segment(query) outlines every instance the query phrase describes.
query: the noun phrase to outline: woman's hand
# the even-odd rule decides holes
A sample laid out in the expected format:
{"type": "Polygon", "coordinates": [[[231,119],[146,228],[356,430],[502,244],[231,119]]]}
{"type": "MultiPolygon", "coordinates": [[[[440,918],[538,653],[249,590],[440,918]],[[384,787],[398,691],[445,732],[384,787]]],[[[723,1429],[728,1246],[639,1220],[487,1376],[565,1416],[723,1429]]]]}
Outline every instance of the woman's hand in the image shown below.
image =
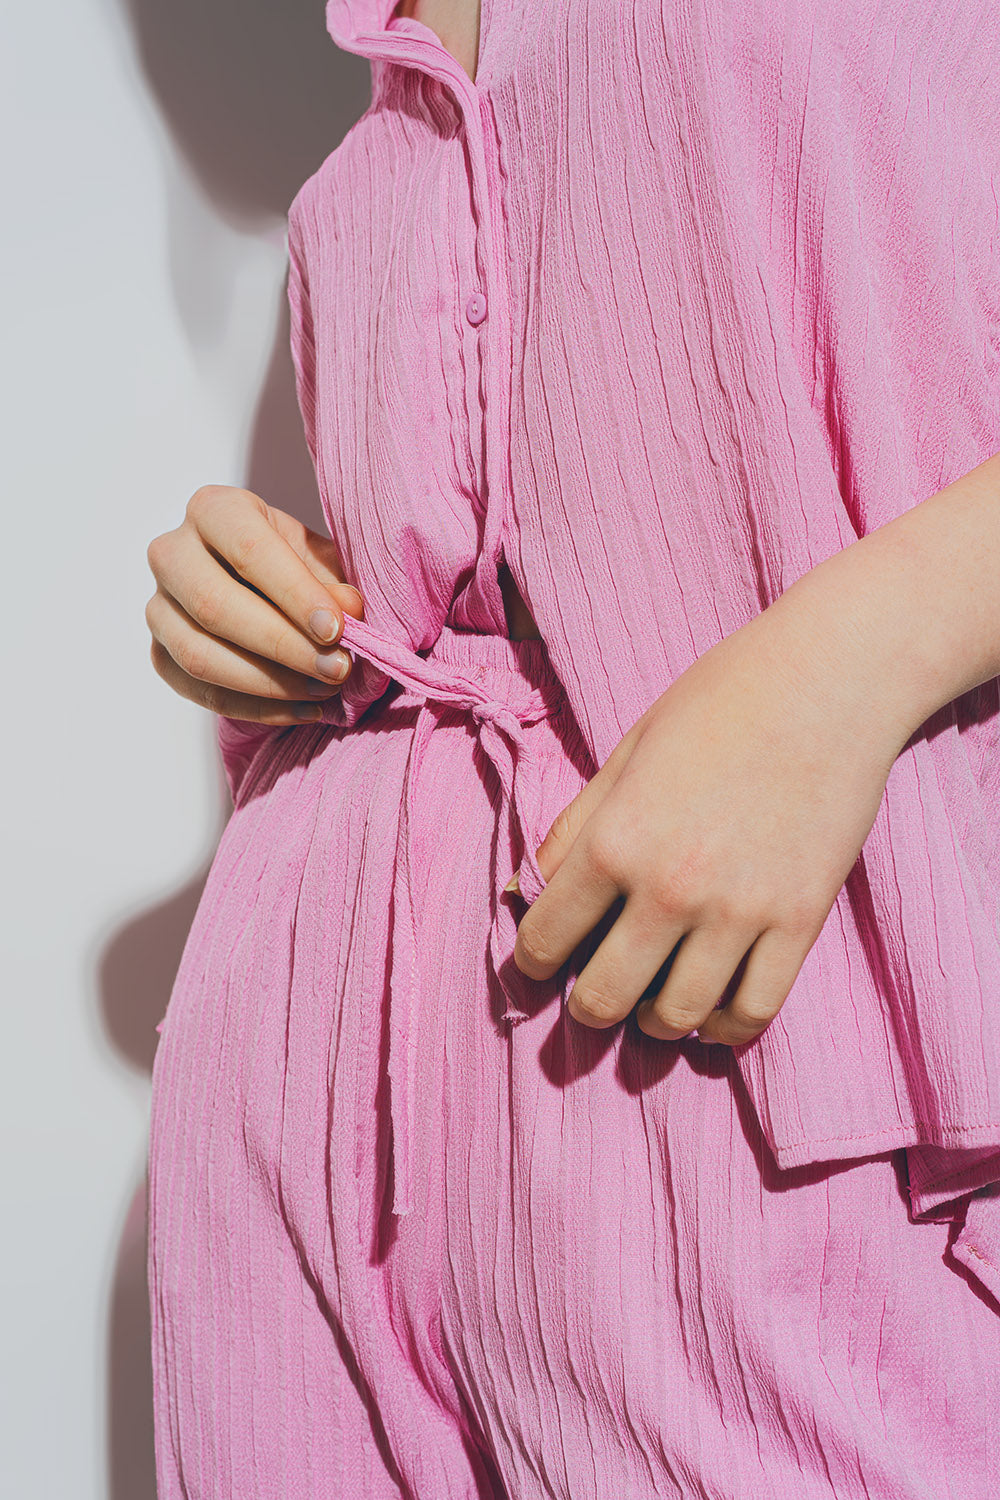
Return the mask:
{"type": "Polygon", "coordinates": [[[592,780],[556,819],[536,855],[547,884],[520,922],[514,958],[528,977],[550,978],[618,898],[625,904],[569,995],[570,1014],[586,1025],[605,1028],[623,1019],[640,1000],[637,1023],[650,1036],[675,1040],[700,1027],[701,1039],[739,1045],[755,1039],[779,1011],[875,820],[891,766],[908,735],[895,716],[871,646],[848,623],[835,631],[789,591],[765,612],[703,654],[634,724],[592,780]],[[666,977],[659,972],[673,953],[666,977]]]}
{"type": "Polygon", "coordinates": [[[340,559],[331,538],[317,533],[249,491],[234,486],[202,486],[189,500],[183,522],[174,530],[155,537],[146,554],[158,587],[146,606],[146,620],[152,634],[151,659],[155,670],[176,692],[218,714],[268,725],[289,725],[319,716],[317,700],[338,693],[351,668],[351,657],[334,645],[341,635],[344,611],[363,620],[364,601],[359,591],[342,580],[340,559]]]}

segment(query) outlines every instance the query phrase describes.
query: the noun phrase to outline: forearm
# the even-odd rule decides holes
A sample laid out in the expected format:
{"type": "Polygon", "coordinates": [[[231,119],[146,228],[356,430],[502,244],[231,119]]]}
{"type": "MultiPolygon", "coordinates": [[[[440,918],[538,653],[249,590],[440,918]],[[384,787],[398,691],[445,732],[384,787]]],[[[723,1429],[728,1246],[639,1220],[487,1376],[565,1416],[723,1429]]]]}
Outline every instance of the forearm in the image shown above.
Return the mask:
{"type": "Polygon", "coordinates": [[[843,654],[844,670],[857,674],[867,694],[865,700],[900,747],[934,711],[980,683],[1000,674],[1000,453],[940,491],[816,566],[788,589],[770,610],[790,628],[792,638],[843,654]]]}

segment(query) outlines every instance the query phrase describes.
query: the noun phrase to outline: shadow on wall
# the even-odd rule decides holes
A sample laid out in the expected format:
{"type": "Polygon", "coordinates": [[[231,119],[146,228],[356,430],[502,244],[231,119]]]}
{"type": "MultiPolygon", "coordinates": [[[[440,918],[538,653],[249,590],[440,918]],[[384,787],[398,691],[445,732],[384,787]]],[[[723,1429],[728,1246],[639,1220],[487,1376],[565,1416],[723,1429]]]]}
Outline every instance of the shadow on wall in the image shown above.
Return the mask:
{"type": "MultiPolygon", "coordinates": [[[[292,197],[367,107],[371,93],[368,63],[338,51],[325,31],[323,0],[303,0],[279,5],[266,0],[118,0],[133,36],[140,73],[169,131],[183,170],[193,175],[220,218],[245,233],[280,231],[292,197]]],[[[146,1276],[146,1178],[132,1197],[119,1238],[109,1309],[107,1413],[109,1500],[155,1500],[149,1317],[146,1276]]],[[[208,873],[205,867],[169,899],[128,922],[105,948],[98,971],[102,1019],[114,1047],[135,1067],[150,1073],[158,1037],[154,1028],[166,1010],[184,942],[208,873]]],[[[295,396],[286,299],[282,295],[273,351],[253,416],[244,485],[318,530],[325,529],[295,396]]],[[[174,264],[189,281],[198,281],[198,239],[190,225],[171,221],[167,227],[174,264]]],[[[220,833],[231,808],[220,763],[218,767],[220,833]]]]}

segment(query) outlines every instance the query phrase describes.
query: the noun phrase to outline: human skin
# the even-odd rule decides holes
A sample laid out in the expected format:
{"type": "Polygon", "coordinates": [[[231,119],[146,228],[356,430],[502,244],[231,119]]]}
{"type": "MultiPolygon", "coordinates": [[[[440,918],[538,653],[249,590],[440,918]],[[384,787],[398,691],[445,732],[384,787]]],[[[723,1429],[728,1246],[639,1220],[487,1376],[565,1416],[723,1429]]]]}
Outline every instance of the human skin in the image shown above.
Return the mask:
{"type": "MultiPolygon", "coordinates": [[[[151,659],[156,672],[180,695],[216,713],[269,725],[286,725],[319,718],[323,710],[315,700],[339,692],[351,669],[351,654],[338,648],[344,611],[363,620],[365,603],[359,590],[344,579],[343,567],[333,540],[240,487],[208,485],[190,498],[181,524],[151,541],[146,556],[158,586],[146,606],[146,619],[152,635],[151,659]]],[[[505,564],[498,572],[509,636],[513,639],[541,636],[505,564]]]]}
{"type": "Polygon", "coordinates": [[[892,764],[913,733],[936,710],[1000,671],[1000,454],[807,572],[767,609],[700,656],[642,715],[580,794],[560,812],[535,855],[547,884],[520,921],[513,960],[529,978],[549,979],[618,899],[625,905],[567,997],[571,1016],[593,1028],[613,1025],[630,1013],[676,948],[665,982],[636,1010],[639,1028],[651,1036],[675,1040],[697,1028],[702,1040],[740,1046],[756,1038],[777,1014],[873,824],[892,764]]]}
{"type": "MultiPolygon", "coordinates": [[[[582,792],[559,813],[536,854],[547,885],[520,921],[513,959],[528,978],[549,978],[618,899],[626,898],[621,914],[573,986],[569,1013],[588,1026],[610,1026],[629,1013],[676,948],[665,983],[636,1013],[648,1035],[673,1039],[697,1028],[702,1039],[738,1046],[754,1039],[778,1012],[872,826],[892,763],[914,731],[938,708],[1000,671],[1000,465],[1000,454],[806,573],[762,613],[700,656],[633,725],[582,792]]],[[[296,723],[290,698],[301,694],[318,657],[308,621],[316,609],[330,609],[339,636],[342,609],[363,619],[361,594],[343,581],[334,545],[245,490],[209,486],[192,496],[183,525],[149,544],[158,590],[147,606],[154,667],[175,690],[215,711],[272,723],[296,723]]]]}
{"type": "MultiPolygon", "coordinates": [[[[550,978],[617,899],[626,905],[569,994],[569,1012],[589,1027],[612,1026],[628,1014],[677,947],[665,984],[637,1012],[639,1027],[652,1036],[676,1038],[699,1026],[701,1039],[739,1045],[753,1040],[778,1012],[875,820],[890,767],[913,731],[938,707],[1000,671],[1000,455],[806,575],[760,616],[698,659],[631,729],[586,788],[562,811],[536,855],[547,884],[519,925],[514,961],[529,978],[550,978]]],[[[474,81],[480,40],[477,0],[401,0],[396,11],[429,25],[474,81]]]]}
{"type": "Polygon", "coordinates": [[[435,32],[446,49],[450,51],[475,83],[479,51],[480,7],[476,0],[401,0],[395,9],[398,15],[417,19],[435,32]]]}
{"type": "Polygon", "coordinates": [[[269,725],[287,725],[321,717],[322,709],[315,699],[337,693],[352,667],[349,653],[337,650],[345,612],[363,620],[364,600],[359,591],[346,583],[335,543],[250,492],[237,487],[208,485],[194,492],[179,526],[154,538],[146,550],[157,588],[145,607],[154,669],[178,694],[216,713],[269,725]]]}

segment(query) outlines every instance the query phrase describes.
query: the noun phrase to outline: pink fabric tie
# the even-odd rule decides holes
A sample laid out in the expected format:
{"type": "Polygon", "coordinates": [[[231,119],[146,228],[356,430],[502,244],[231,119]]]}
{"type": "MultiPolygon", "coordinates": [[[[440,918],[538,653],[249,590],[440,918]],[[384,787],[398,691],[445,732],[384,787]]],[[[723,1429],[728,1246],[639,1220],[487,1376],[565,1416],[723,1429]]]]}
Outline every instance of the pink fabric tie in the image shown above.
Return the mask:
{"type": "MultiPolygon", "coordinates": [[[[389,1078],[394,1178],[393,1213],[402,1216],[412,1208],[412,1151],[416,1021],[420,999],[420,969],[409,821],[413,790],[442,706],[467,709],[478,728],[480,743],[497,772],[502,794],[500,830],[514,821],[513,845],[523,851],[518,878],[522,897],[530,903],[545,886],[527,835],[537,817],[540,768],[522,729],[552,715],[553,709],[539,689],[529,690],[517,710],[492,698],[484,687],[449,664],[428,660],[367,624],[345,614],[341,643],[353,653],[365,658],[409,690],[393,700],[393,706],[420,703],[404,777],[393,872],[389,996],[390,1015],[389,1078]]],[[[509,961],[516,936],[516,922],[502,891],[512,873],[496,865],[503,839],[493,840],[495,906],[489,937],[491,960],[507,1002],[503,1020],[516,1024],[528,1013],[517,1005],[516,984],[509,961]]]]}

